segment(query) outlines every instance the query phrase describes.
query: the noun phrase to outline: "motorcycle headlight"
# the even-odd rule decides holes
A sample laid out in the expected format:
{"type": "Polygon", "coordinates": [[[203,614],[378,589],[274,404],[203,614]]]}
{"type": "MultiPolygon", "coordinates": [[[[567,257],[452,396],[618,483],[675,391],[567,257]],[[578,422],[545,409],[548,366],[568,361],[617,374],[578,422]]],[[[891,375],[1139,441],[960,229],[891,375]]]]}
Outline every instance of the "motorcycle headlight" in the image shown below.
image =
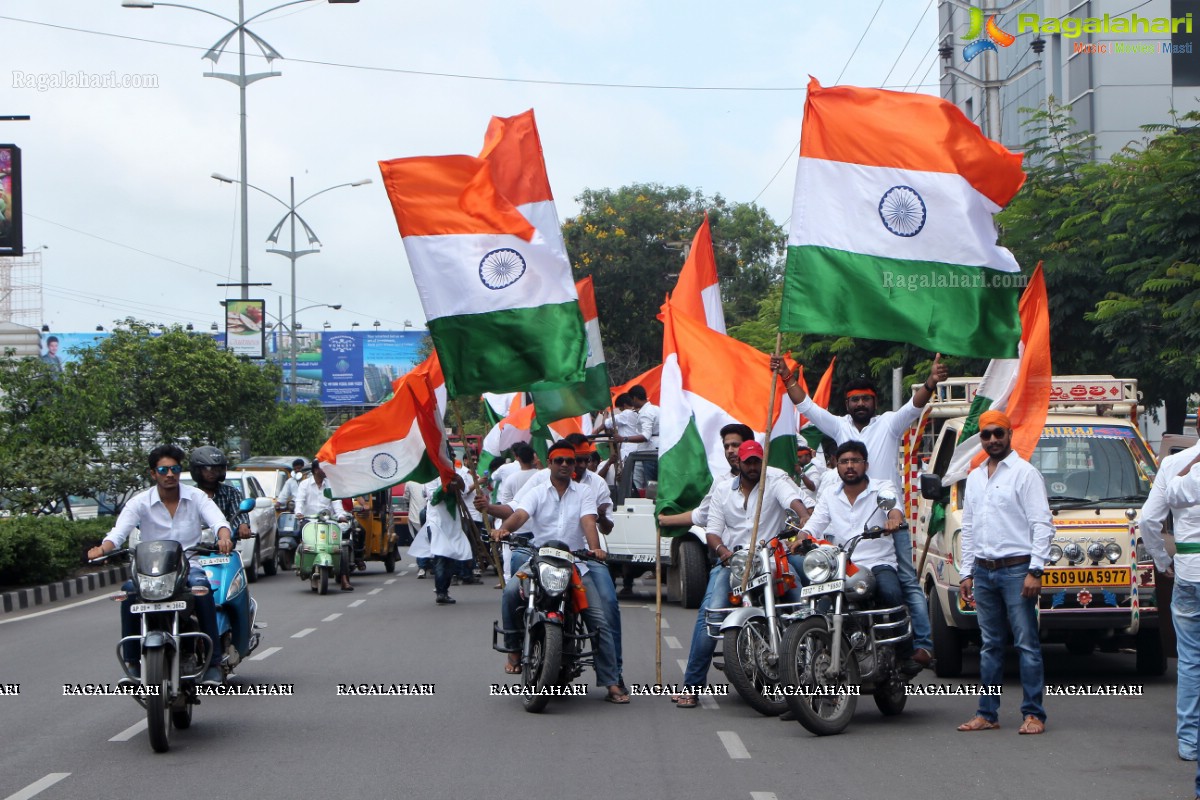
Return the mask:
{"type": "Polygon", "coordinates": [[[246,581],[244,570],[236,573],[230,584],[230,586],[225,598],[230,599],[236,596],[246,588],[246,581]]]}
{"type": "Polygon", "coordinates": [[[874,594],[876,582],[875,576],[870,569],[859,569],[854,575],[847,578],[845,590],[848,597],[853,601],[860,604],[871,598],[874,594]]]}
{"type": "Polygon", "coordinates": [[[748,551],[744,550],[737,550],[729,560],[730,578],[731,585],[740,585],[744,579],[749,557],[748,551]]]}
{"type": "Polygon", "coordinates": [[[1122,548],[1117,542],[1113,541],[1108,543],[1104,549],[1104,555],[1110,563],[1116,563],[1122,558],[1122,548]]]}
{"type": "Polygon", "coordinates": [[[569,584],[571,572],[570,568],[557,566],[546,563],[539,563],[539,583],[546,592],[553,595],[561,594],[569,584]]]}
{"type": "Polygon", "coordinates": [[[1049,549],[1048,561],[1051,565],[1055,564],[1063,558],[1063,550],[1061,546],[1057,544],[1052,544],[1049,549]]]}
{"type": "Polygon", "coordinates": [[[803,564],[804,573],[810,583],[824,583],[832,577],[836,568],[836,549],[827,545],[822,545],[808,553],[805,557],[803,564]]]}
{"type": "Polygon", "coordinates": [[[174,594],[175,586],[178,576],[178,572],[171,572],[160,576],[138,575],[138,591],[143,598],[150,601],[160,601],[168,599],[174,594]]]}

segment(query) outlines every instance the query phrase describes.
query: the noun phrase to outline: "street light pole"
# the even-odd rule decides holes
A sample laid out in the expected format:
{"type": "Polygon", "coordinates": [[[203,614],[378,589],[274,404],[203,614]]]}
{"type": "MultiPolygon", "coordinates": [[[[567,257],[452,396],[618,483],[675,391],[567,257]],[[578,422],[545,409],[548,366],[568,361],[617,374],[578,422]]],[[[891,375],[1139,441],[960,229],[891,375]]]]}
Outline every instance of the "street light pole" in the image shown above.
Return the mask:
{"type": "MultiPolygon", "coordinates": [[[[273,317],[277,320],[276,333],[278,337],[278,330],[280,326],[288,328],[291,369],[290,392],[291,402],[296,402],[297,369],[296,332],[296,321],[295,296],[293,291],[291,321],[291,327],[282,320],[282,309],[279,316],[272,315],[264,311],[268,317],[273,317]]],[[[299,310],[303,311],[313,308],[324,307],[339,311],[343,304],[327,304],[317,303],[305,307],[299,310]]],[[[282,297],[279,302],[282,304],[282,297]]]]}

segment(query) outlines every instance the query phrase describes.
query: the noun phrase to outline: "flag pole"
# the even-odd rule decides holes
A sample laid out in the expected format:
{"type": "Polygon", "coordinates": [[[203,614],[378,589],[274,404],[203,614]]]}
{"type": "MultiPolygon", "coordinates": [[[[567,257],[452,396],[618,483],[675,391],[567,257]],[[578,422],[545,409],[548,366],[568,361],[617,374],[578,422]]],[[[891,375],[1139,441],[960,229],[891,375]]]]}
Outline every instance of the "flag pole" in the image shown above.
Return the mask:
{"type": "MultiPolygon", "coordinates": [[[[482,533],[489,538],[489,546],[484,548],[481,541],[478,545],[486,554],[496,572],[499,579],[503,580],[504,573],[500,566],[500,560],[495,551],[495,546],[491,542],[491,535],[489,514],[485,506],[481,513],[483,526],[482,533]]],[[[465,448],[467,440],[460,406],[457,396],[451,400],[458,429],[465,448]]],[[[468,469],[473,482],[473,489],[478,491],[479,479],[474,466],[468,469]]],[[[466,519],[470,519],[470,509],[466,508],[465,502],[460,494],[460,505],[463,507],[466,519]]],[[[472,553],[476,550],[473,542],[472,553]]]]}
{"type": "MultiPolygon", "coordinates": [[[[774,421],[773,417],[774,407],[779,377],[776,373],[771,372],[771,388],[766,420],[764,449],[761,472],[758,483],[758,504],[755,512],[749,551],[750,565],[754,563],[762,507],[765,497],[765,492],[772,431],[774,421]]],[[[754,569],[748,568],[744,573],[739,594],[745,596],[747,584],[754,569]]],[[[782,343],[782,332],[778,332],[774,351],[774,357],[780,356],[782,343]]]]}

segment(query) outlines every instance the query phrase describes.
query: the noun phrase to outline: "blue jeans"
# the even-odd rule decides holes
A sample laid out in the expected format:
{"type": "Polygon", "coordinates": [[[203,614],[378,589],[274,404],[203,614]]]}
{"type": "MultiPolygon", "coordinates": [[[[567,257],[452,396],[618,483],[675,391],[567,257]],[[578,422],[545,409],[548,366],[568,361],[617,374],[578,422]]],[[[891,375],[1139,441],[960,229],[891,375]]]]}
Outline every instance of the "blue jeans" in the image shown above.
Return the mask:
{"type": "MultiPolygon", "coordinates": [[[[1033,716],[1045,722],[1046,716],[1043,706],[1044,678],[1042,657],[1035,606],[1037,598],[1022,598],[1021,592],[1028,569],[1027,562],[990,571],[977,562],[973,574],[973,591],[982,642],[980,661],[981,684],[986,687],[1003,685],[1003,664],[1008,627],[1012,629],[1014,644],[1019,652],[1020,675],[1023,693],[1021,717],[1033,716]]],[[[977,714],[991,722],[997,722],[1000,696],[981,695],[977,714]]]]}
{"type": "Polygon", "coordinates": [[[909,530],[903,528],[891,533],[897,558],[900,584],[903,589],[904,601],[908,607],[913,631],[913,647],[933,652],[932,633],[926,598],[921,588],[912,559],[912,538],[909,530]]]}
{"type": "Polygon", "coordinates": [[[708,583],[696,620],[684,677],[685,688],[700,688],[707,685],[707,677],[717,641],[708,635],[705,623],[706,611],[711,608],[722,608],[728,605],[730,569],[719,564],[711,569],[708,583]]]}
{"type": "Polygon", "coordinates": [[[1176,576],[1172,598],[1172,616],[1176,633],[1178,661],[1177,668],[1177,699],[1176,703],[1178,752],[1181,757],[1195,758],[1197,753],[1197,733],[1200,714],[1200,583],[1186,581],[1176,576]]]}
{"type": "Polygon", "coordinates": [[[595,583],[597,592],[601,599],[600,605],[605,612],[608,626],[612,634],[614,646],[616,670],[619,683],[623,684],[623,664],[621,622],[619,603],[616,596],[615,585],[607,565],[599,562],[588,562],[589,574],[595,573],[595,583]]]}
{"type": "MultiPolygon", "coordinates": [[[[876,581],[876,607],[887,608],[902,606],[906,603],[901,584],[901,580],[896,570],[889,565],[877,565],[871,569],[876,581]]],[[[913,650],[913,640],[909,638],[897,643],[895,651],[897,656],[902,659],[910,658],[913,650]]]]}
{"type": "MultiPolygon", "coordinates": [[[[203,596],[193,596],[195,614],[198,620],[200,631],[209,636],[212,646],[211,666],[219,666],[221,661],[220,644],[220,636],[218,630],[215,601],[211,591],[203,596]]],[[[128,595],[121,603],[120,612],[123,637],[140,635],[140,621],[129,610],[136,600],[127,593],[135,592],[135,584],[132,578],[121,587],[128,595]]],[[[188,586],[212,588],[204,569],[197,566],[190,566],[188,577],[188,586]]],[[[140,658],[139,646],[135,643],[124,644],[124,659],[128,662],[137,662],[140,658]]]]}
{"type": "Polygon", "coordinates": [[[441,556],[435,556],[433,560],[434,583],[435,593],[439,595],[446,595],[451,584],[451,578],[460,572],[460,561],[441,556]]]}

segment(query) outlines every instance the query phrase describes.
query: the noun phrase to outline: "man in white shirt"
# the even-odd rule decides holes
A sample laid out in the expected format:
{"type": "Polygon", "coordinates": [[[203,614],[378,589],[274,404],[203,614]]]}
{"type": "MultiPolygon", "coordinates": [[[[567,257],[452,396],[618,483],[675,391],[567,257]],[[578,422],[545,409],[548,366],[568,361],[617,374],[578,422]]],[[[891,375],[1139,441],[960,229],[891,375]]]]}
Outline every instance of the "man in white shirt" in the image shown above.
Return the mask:
{"type": "MultiPolygon", "coordinates": [[[[533,546],[537,548],[551,541],[561,542],[571,551],[586,550],[602,561],[607,555],[601,547],[596,525],[597,511],[594,491],[574,478],[576,451],[566,440],[559,440],[549,449],[550,480],[545,483],[530,481],[515,500],[516,506],[496,534],[495,538],[527,528],[533,532],[533,546]]],[[[577,564],[587,596],[589,606],[583,613],[584,621],[596,640],[594,659],[598,685],[607,686],[607,701],[621,704],[628,703],[629,696],[622,686],[617,668],[616,649],[608,614],[604,607],[601,583],[606,582],[611,593],[612,582],[606,570],[597,569],[590,562],[581,562],[577,564]]],[[[517,675],[520,671],[520,636],[516,633],[521,627],[520,581],[514,576],[505,587],[502,600],[502,618],[506,630],[505,641],[509,654],[506,672],[517,675]]]]}
{"type": "Polygon", "coordinates": [[[822,460],[814,458],[815,454],[811,446],[802,439],[797,448],[797,483],[807,501],[811,501],[811,506],[815,507],[819,494],[820,483],[827,469],[822,460]]]}
{"type": "MultiPolygon", "coordinates": [[[[179,482],[184,454],[178,446],[170,444],[157,446],[149,453],[148,462],[154,486],[137,495],[126,504],[113,527],[99,546],[89,549],[88,559],[97,559],[122,546],[134,528],[140,528],[140,541],[172,540],[178,542],[185,550],[199,544],[202,524],[217,532],[219,552],[228,555],[234,548],[230,525],[214,502],[200,489],[179,482]]],[[[206,685],[219,685],[221,681],[219,640],[214,601],[208,579],[203,569],[189,564],[188,585],[210,589],[206,594],[193,596],[200,629],[213,643],[211,663],[201,680],[206,685]]],[[[131,579],[122,586],[127,595],[121,604],[122,637],[137,636],[139,628],[130,609],[134,601],[134,583],[131,579]]],[[[140,657],[135,644],[127,643],[124,647],[124,658],[131,673],[138,674],[140,657]]]]}
{"type": "MultiPolygon", "coordinates": [[[[499,506],[511,506],[519,491],[539,472],[536,466],[536,453],[529,444],[518,442],[511,449],[514,461],[502,466],[503,472],[493,473],[493,477],[498,480],[495,496],[495,504],[487,503],[487,498],[481,493],[477,495],[476,508],[486,504],[487,511],[497,528],[502,521],[491,508],[499,506]]],[[[505,541],[502,545],[502,567],[504,571],[501,588],[512,574],[512,547],[505,541]]]]}
{"type": "MultiPolygon", "coordinates": [[[[907,429],[917,422],[936,389],[936,384],[948,377],[948,371],[936,354],[929,376],[909,401],[897,411],[876,414],[876,392],[870,381],[862,377],[848,382],[843,389],[847,414],[839,418],[819,406],[800,388],[798,379],[778,356],[772,357],[772,367],[782,376],[789,397],[796,405],[797,411],[805,416],[824,434],[840,445],[848,441],[861,441],[873,456],[872,477],[890,482],[898,489],[904,486],[899,473],[900,442],[907,429]]],[[[892,534],[900,577],[914,632],[915,660],[925,668],[932,662],[932,633],[926,599],[918,581],[913,560],[911,534],[905,527],[892,534]]]]}
{"type": "MultiPolygon", "coordinates": [[[[345,510],[331,498],[325,495],[325,489],[329,486],[324,472],[318,460],[314,459],[312,463],[312,478],[301,483],[297,492],[295,510],[298,520],[308,516],[314,518],[322,511],[327,511],[333,521],[344,522],[350,518],[345,510]]],[[[354,587],[350,584],[349,573],[351,554],[350,549],[344,540],[342,548],[341,568],[339,574],[340,587],[344,591],[353,591],[354,587]]]]}
{"type": "MultiPolygon", "coordinates": [[[[638,434],[638,414],[631,397],[628,393],[622,393],[614,399],[615,414],[611,420],[606,419],[600,424],[612,434],[620,438],[615,441],[624,441],[638,434]]],[[[639,449],[639,444],[626,441],[618,447],[620,461],[622,465],[629,454],[639,449]]],[[[608,413],[606,409],[602,414],[603,419],[608,413]]]]}
{"type": "MultiPolygon", "coordinates": [[[[618,443],[638,444],[637,452],[658,452],[660,427],[660,408],[649,401],[645,388],[639,384],[631,387],[628,393],[637,413],[637,433],[630,437],[617,436],[613,440],[618,443]]],[[[645,488],[649,482],[657,479],[657,461],[652,462],[642,462],[637,465],[633,479],[634,487],[645,488]]]]}
{"type": "Polygon", "coordinates": [[[298,458],[292,462],[292,470],[284,486],[276,500],[276,508],[287,508],[289,502],[294,503],[300,484],[307,476],[304,459],[298,458]]]}
{"type": "MultiPolygon", "coordinates": [[[[839,446],[835,452],[835,464],[842,486],[822,494],[812,515],[804,525],[804,532],[813,538],[821,538],[843,546],[852,538],[862,534],[869,526],[880,525],[891,534],[903,523],[903,513],[896,507],[884,513],[879,505],[880,494],[886,493],[897,494],[894,485],[887,481],[867,478],[869,465],[867,448],[860,442],[850,441],[839,446]]],[[[877,607],[890,608],[904,605],[904,596],[899,580],[895,547],[887,536],[872,540],[862,539],[853,551],[852,561],[858,568],[871,570],[876,580],[877,607]]],[[[900,671],[907,676],[916,676],[922,667],[911,658],[913,642],[909,639],[897,645],[896,654],[901,661],[900,671]]],[[[799,541],[794,545],[797,549],[804,543],[799,541]]]]}
{"type": "MultiPolygon", "coordinates": [[[[974,605],[981,636],[980,672],[982,686],[1000,686],[1003,682],[1003,662],[1008,630],[1018,651],[1023,694],[1021,734],[1040,734],[1045,730],[1044,677],[1037,613],[1043,570],[1055,530],[1042,475],[1011,448],[1012,423],[1002,412],[989,410],[979,416],[979,436],[988,461],[968,473],[960,542],[962,559],[960,593],[967,603],[974,605]]],[[[959,732],[998,729],[999,696],[981,695],[976,716],[958,727],[959,732]]]]}
{"type": "Polygon", "coordinates": [[[707,633],[705,620],[708,609],[722,607],[730,591],[728,560],[737,547],[749,548],[759,501],[759,483],[762,478],[766,483],[758,529],[760,537],[773,535],[782,528],[789,508],[804,517],[808,513],[797,486],[785,472],[769,471],[763,479],[763,446],[751,439],[742,443],[738,450],[738,475],[734,478],[725,478],[714,486],[707,517],[706,537],[709,548],[714,550],[719,562],[710,572],[709,580],[694,628],[684,680],[684,693],[673,698],[679,708],[694,708],[698,701],[692,690],[705,686],[716,643],[707,633]]]}
{"type": "Polygon", "coordinates": [[[1171,610],[1177,641],[1177,753],[1181,760],[1197,760],[1197,728],[1200,715],[1200,470],[1193,469],[1200,461],[1200,443],[1163,460],[1142,512],[1141,531],[1143,542],[1159,570],[1174,579],[1171,610]],[[1166,551],[1161,531],[1168,507],[1173,518],[1173,529],[1176,545],[1176,555],[1173,561],[1166,551]]]}

